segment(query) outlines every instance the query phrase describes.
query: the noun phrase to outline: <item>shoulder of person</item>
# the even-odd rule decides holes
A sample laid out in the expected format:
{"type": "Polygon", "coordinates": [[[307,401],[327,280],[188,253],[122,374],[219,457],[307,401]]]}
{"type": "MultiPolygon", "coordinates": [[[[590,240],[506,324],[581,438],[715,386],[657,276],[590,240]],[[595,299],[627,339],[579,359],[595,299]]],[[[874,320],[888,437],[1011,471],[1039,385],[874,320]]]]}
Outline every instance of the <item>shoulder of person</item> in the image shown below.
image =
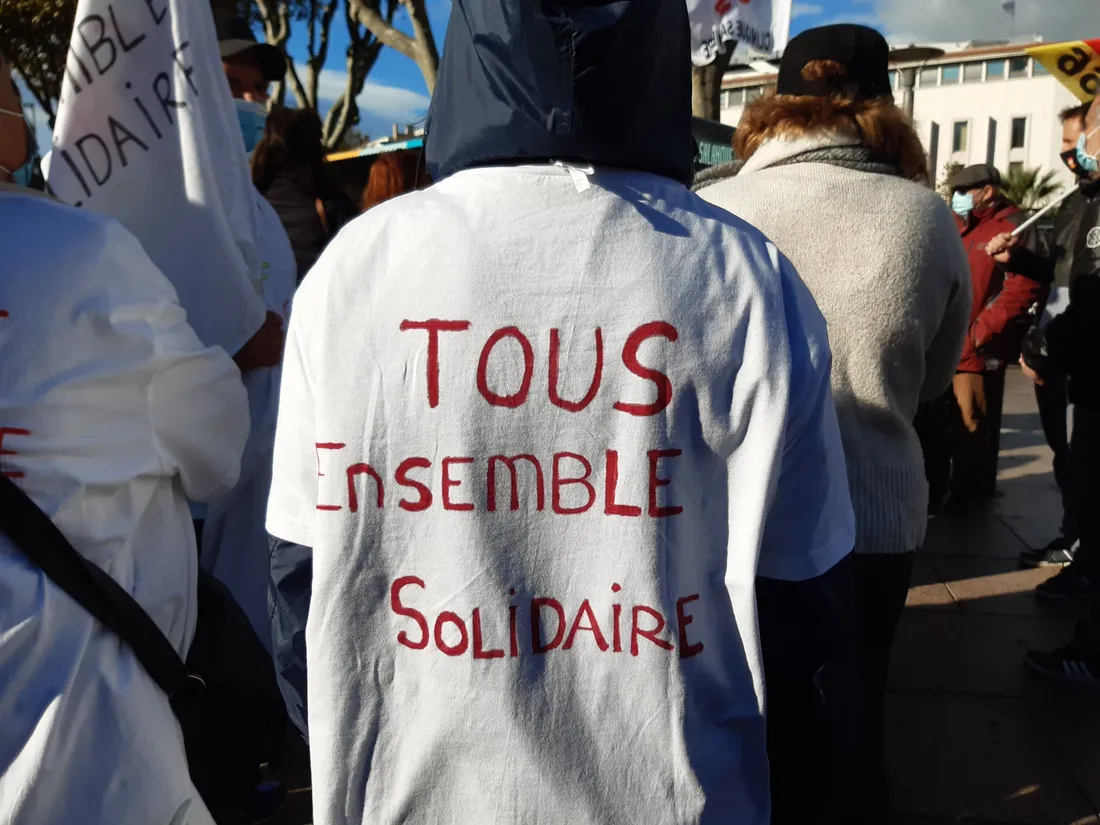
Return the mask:
{"type": "Polygon", "coordinates": [[[8,225],[11,231],[9,243],[20,248],[21,254],[33,253],[33,257],[50,260],[81,258],[89,261],[94,260],[118,237],[131,235],[114,219],[88,210],[71,206],[61,201],[35,193],[24,195],[5,196],[19,199],[8,225]]]}
{"type": "Polygon", "coordinates": [[[1028,214],[1021,210],[1014,204],[1008,203],[996,212],[994,220],[1016,227],[1029,218],[1028,214]]]}

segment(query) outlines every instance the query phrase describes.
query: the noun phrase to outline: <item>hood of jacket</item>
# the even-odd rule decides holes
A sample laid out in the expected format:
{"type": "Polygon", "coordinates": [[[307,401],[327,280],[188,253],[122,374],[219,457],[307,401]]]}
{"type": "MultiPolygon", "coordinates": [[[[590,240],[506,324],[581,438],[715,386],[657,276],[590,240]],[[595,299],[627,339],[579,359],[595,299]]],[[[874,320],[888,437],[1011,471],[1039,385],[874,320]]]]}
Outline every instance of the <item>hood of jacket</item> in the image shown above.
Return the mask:
{"type": "Polygon", "coordinates": [[[475,166],[561,161],[650,172],[688,184],[692,179],[695,145],[691,132],[691,96],[689,30],[684,0],[454,0],[440,70],[429,113],[426,142],[427,167],[434,181],[475,166]]]}

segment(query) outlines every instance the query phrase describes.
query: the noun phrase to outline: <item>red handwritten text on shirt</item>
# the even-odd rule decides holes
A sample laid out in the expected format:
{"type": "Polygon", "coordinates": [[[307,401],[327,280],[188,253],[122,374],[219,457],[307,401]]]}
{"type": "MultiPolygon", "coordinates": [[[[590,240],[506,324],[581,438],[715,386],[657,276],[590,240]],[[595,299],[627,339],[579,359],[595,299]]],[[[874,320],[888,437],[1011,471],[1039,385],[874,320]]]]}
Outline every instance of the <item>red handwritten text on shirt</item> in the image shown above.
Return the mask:
{"type": "MultiPolygon", "coordinates": [[[[664,475],[666,466],[683,454],[679,449],[648,450],[635,456],[634,466],[644,464],[649,470],[628,486],[648,491],[644,504],[624,500],[620,450],[609,449],[595,459],[571,452],[557,452],[542,460],[534,454],[492,455],[485,460],[467,456],[446,456],[436,465],[426,457],[407,457],[398,466],[392,478],[403,496],[396,505],[407,512],[422,512],[442,501],[442,509],[463,512],[482,510],[493,514],[505,508],[512,512],[528,507],[543,513],[549,497],[551,513],[564,516],[580,515],[595,510],[602,497],[605,516],[667,518],[683,514],[683,507],[669,503],[672,480],[664,475]],[[509,495],[503,499],[501,486],[509,487],[509,495]],[[484,489],[484,499],[477,495],[484,489]]],[[[346,482],[346,499],[337,504],[331,483],[316,505],[318,511],[356,513],[372,505],[379,510],[385,508],[387,481],[375,466],[363,461],[350,463],[336,455],[347,447],[343,442],[317,442],[318,478],[327,478],[339,467],[346,482]]]]}
{"type": "MultiPolygon", "coordinates": [[[[536,353],[530,336],[514,325],[495,329],[487,338],[481,350],[476,369],[476,385],[479,393],[490,406],[513,409],[520,407],[528,401],[535,370],[536,353]],[[515,359],[517,355],[523,361],[518,386],[493,387],[490,380],[490,361],[494,359],[515,359]]],[[[667,322],[657,321],[640,325],[631,332],[623,346],[621,356],[622,364],[630,373],[653,384],[656,389],[656,399],[650,403],[617,402],[612,406],[617,411],[640,417],[657,415],[668,407],[673,397],[673,384],[665,373],[641,363],[640,348],[650,339],[663,339],[674,344],[679,338],[677,330],[667,322]]],[[[561,330],[550,330],[547,397],[553,405],[570,412],[579,412],[587,408],[599,394],[604,375],[603,329],[595,328],[595,363],[589,389],[578,402],[561,397],[559,385],[562,372],[561,330]]],[[[441,404],[440,382],[443,369],[440,348],[441,333],[466,333],[470,331],[471,321],[430,319],[422,321],[403,320],[400,325],[401,332],[427,331],[426,366],[426,388],[429,407],[434,409],[441,404]]],[[[448,364],[448,376],[455,368],[454,364],[448,364]]]]}
{"type": "MultiPolygon", "coordinates": [[[[659,609],[643,604],[629,605],[628,623],[624,628],[622,603],[613,603],[610,618],[605,614],[602,620],[590,599],[584,598],[575,609],[552,597],[533,597],[508,604],[506,620],[502,609],[474,607],[468,619],[452,610],[442,611],[432,620],[413,604],[428,602],[424,579],[409,575],[395,579],[390,588],[390,606],[393,614],[410,622],[396,633],[396,643],[411,650],[424,651],[431,645],[444,656],[457,657],[469,654],[476,659],[503,659],[506,631],[509,658],[519,658],[521,654],[544,655],[556,650],[569,651],[578,645],[589,644],[601,652],[624,653],[623,638],[629,638],[628,653],[637,658],[645,648],[669,652],[678,651],[679,658],[690,658],[702,652],[705,644],[689,640],[689,627],[695,620],[688,612],[689,606],[700,599],[699,593],[676,599],[675,628],[659,609]],[[491,638],[486,626],[491,621],[498,634],[491,638]],[[526,627],[519,627],[522,612],[526,627]],[[604,631],[610,628],[611,643],[604,631]]],[[[616,583],[610,588],[617,595],[623,589],[616,583]]]]}

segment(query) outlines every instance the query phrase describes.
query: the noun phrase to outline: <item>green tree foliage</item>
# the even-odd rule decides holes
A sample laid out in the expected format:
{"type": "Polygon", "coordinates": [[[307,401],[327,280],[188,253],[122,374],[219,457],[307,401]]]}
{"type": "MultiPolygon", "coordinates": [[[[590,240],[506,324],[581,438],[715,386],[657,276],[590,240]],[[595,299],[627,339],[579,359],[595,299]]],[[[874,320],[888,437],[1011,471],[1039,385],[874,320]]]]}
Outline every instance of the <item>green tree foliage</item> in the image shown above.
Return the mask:
{"type": "Polygon", "coordinates": [[[943,168],[941,179],[937,187],[937,191],[945,201],[950,202],[952,195],[952,191],[950,187],[946,182],[950,179],[964,168],[964,164],[956,162],[947,162],[943,168]]]}
{"type": "MultiPolygon", "coordinates": [[[[77,7],[77,0],[0,0],[0,51],[6,55],[46,115],[51,129],[55,124],[57,100],[59,96],[77,7]]],[[[252,7],[252,0],[210,0],[216,18],[220,18],[248,12],[252,7]]]]}
{"type": "Polygon", "coordinates": [[[1,0],[0,5],[0,50],[10,61],[45,113],[52,128],[56,115],[56,102],[60,89],[76,8],[76,0],[1,0]]]}
{"type": "Polygon", "coordinates": [[[1039,167],[1031,168],[1017,167],[1009,170],[1003,181],[1002,192],[1007,199],[1024,211],[1032,211],[1040,209],[1048,203],[1050,199],[1060,191],[1062,187],[1056,180],[1056,173],[1052,171],[1043,172],[1039,167]]]}

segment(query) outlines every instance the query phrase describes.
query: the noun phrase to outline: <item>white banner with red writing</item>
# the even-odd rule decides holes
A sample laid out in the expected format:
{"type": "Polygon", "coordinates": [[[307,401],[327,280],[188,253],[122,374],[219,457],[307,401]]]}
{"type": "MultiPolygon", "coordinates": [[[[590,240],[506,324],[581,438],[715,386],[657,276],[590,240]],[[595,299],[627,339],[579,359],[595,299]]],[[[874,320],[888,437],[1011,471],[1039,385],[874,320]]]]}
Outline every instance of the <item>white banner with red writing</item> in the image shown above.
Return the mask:
{"type": "Polygon", "coordinates": [[[740,44],[749,51],[765,55],[771,55],[784,50],[789,36],[792,4],[791,0],[687,0],[692,44],[692,62],[699,67],[713,63],[717,55],[740,44]]]}
{"type": "Polygon", "coordinates": [[[221,64],[210,5],[196,0],[79,0],[48,167],[48,185],[62,200],[115,218],[136,235],[151,258],[173,283],[192,326],[202,342],[235,354],[262,325],[265,315],[261,267],[256,242],[254,192],[236,113],[221,64]]]}

